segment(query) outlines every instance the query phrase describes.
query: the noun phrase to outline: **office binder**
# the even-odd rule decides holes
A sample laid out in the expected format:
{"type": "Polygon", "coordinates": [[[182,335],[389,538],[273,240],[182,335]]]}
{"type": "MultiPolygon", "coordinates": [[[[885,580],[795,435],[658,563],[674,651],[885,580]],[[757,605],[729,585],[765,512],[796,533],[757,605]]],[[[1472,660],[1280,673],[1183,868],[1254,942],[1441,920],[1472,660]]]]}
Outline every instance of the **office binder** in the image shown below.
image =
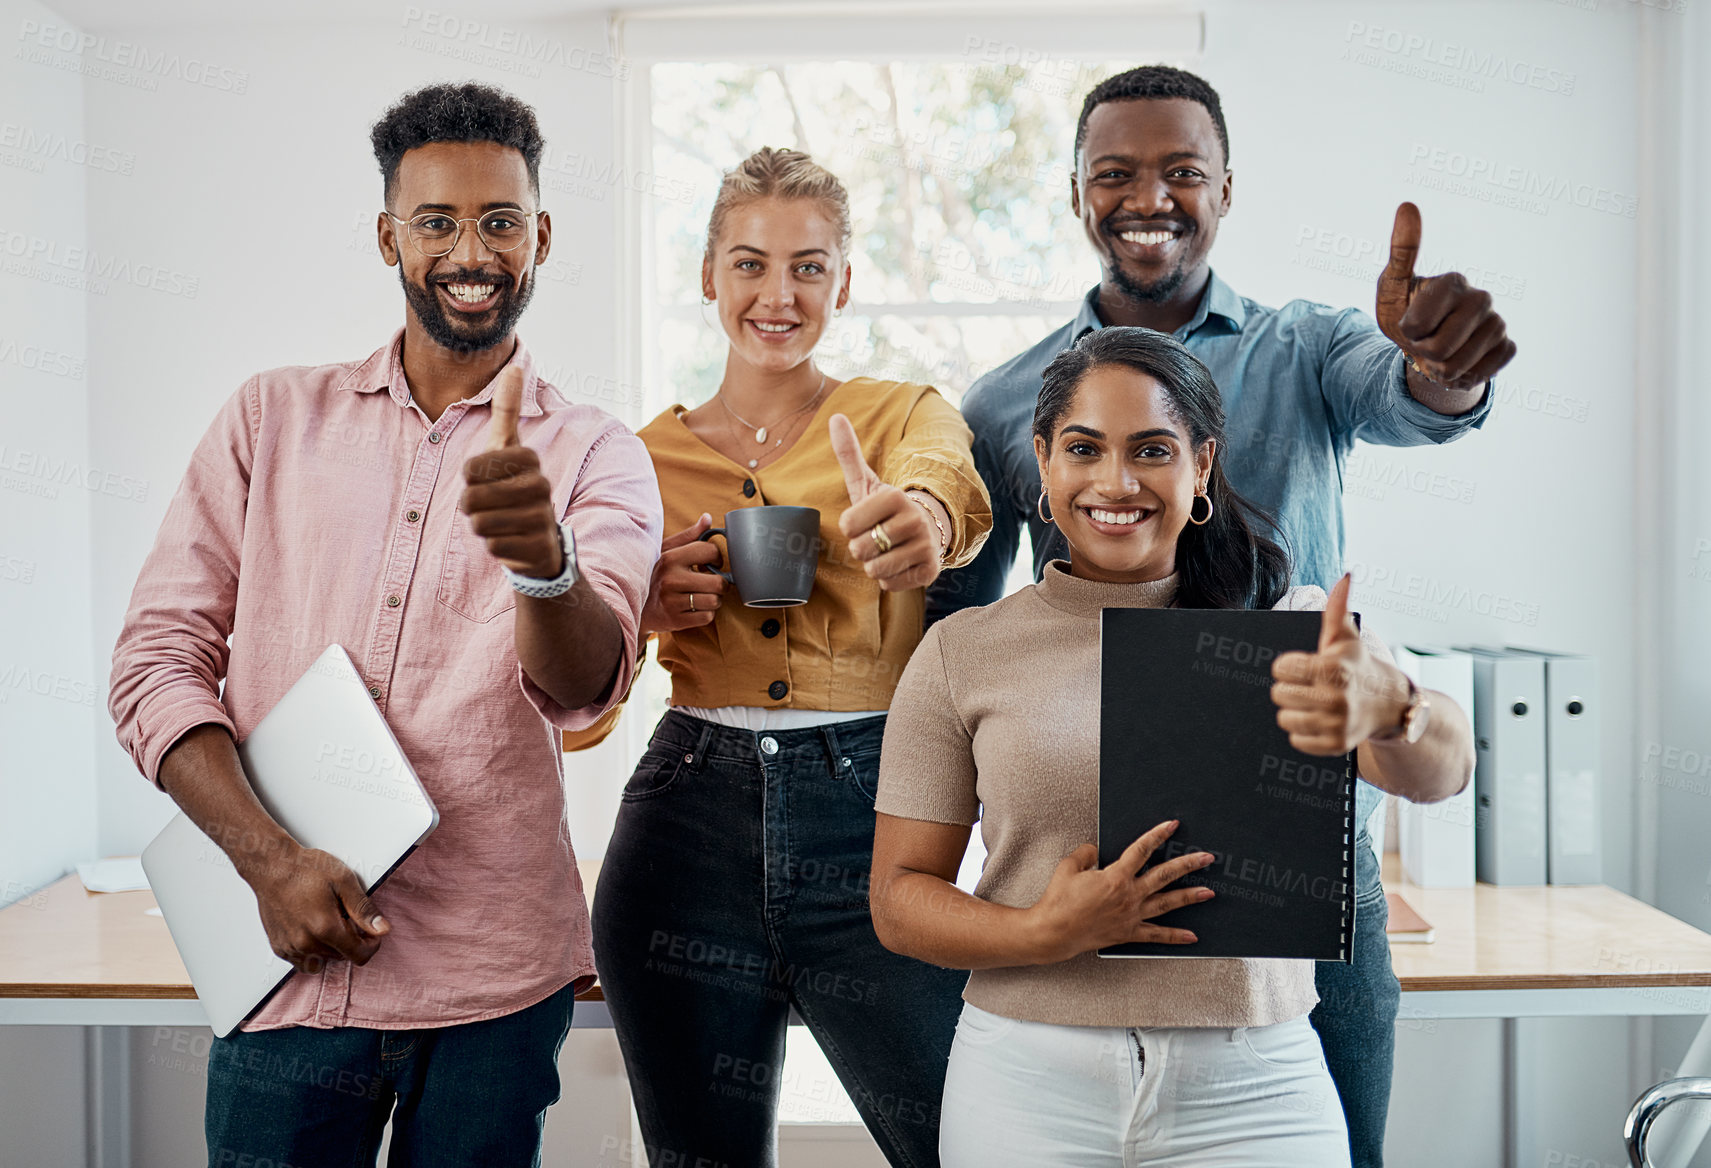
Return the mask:
{"type": "Polygon", "coordinates": [[[1354,754],[1322,757],[1296,751],[1276,721],[1270,665],[1283,651],[1315,651],[1323,616],[1317,611],[1285,611],[1105,608],[1102,618],[1098,860],[1108,866],[1141,834],[1167,819],[1180,819],[1180,826],[1147,866],[1193,851],[1211,851],[1215,864],[1184,877],[1180,884],[1210,886],[1217,897],[1163,914],[1154,923],[1193,930],[1200,940],[1190,946],[1132,942],[1099,950],[1101,958],[1284,957],[1347,962],[1354,923],[1354,754]]]}
{"type": "MultiPolygon", "coordinates": [[[[1470,779],[1465,788],[1455,796],[1435,803],[1418,804],[1396,799],[1399,852],[1405,877],[1415,885],[1427,888],[1471,887],[1476,880],[1475,783],[1470,779]]],[[[1472,721],[1474,708],[1473,662],[1466,652],[1445,648],[1408,646],[1394,650],[1397,665],[1421,688],[1437,691],[1454,700],[1472,721]]]]}
{"type": "Polygon", "coordinates": [[[1584,655],[1512,648],[1513,654],[1539,657],[1544,662],[1547,711],[1546,737],[1547,877],[1550,884],[1597,884],[1602,880],[1600,825],[1600,711],[1597,661],[1584,655]]]}
{"type": "Polygon", "coordinates": [[[1474,688],[1476,873],[1479,881],[1504,885],[1537,885],[1546,883],[1545,683],[1543,659],[1486,647],[1462,646],[1472,657],[1474,688]]]}

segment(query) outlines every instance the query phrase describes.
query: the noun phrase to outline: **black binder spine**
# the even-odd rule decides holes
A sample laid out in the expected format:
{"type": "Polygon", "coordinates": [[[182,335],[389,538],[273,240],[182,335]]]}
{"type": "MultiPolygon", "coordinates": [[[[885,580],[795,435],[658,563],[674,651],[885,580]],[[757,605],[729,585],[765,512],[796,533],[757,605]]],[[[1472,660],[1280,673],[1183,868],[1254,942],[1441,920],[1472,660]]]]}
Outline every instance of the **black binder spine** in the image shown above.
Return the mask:
{"type": "Polygon", "coordinates": [[[1356,753],[1352,751],[1345,758],[1345,799],[1343,815],[1345,824],[1342,871],[1345,890],[1339,945],[1341,962],[1352,962],[1351,940],[1355,923],[1355,849],[1359,826],[1355,823],[1356,809],[1356,753]]]}

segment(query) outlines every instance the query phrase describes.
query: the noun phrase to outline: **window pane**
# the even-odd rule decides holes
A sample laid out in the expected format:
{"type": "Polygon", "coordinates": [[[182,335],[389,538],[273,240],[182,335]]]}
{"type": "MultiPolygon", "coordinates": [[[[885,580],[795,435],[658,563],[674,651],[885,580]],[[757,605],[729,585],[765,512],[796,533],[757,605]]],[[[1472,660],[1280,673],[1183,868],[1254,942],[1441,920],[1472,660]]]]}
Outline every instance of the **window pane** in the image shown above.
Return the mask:
{"type": "Polygon", "coordinates": [[[649,406],[705,400],[717,386],[724,345],[713,308],[704,309],[705,326],[682,312],[699,309],[705,230],[721,175],[763,144],[804,149],[841,178],[850,192],[852,227],[852,309],[821,346],[827,369],[841,376],[868,375],[929,381],[957,401],[973,377],[1006,359],[1067,318],[1099,273],[1068,203],[1075,122],[1085,90],[1128,63],[1078,69],[1074,77],[1045,85],[1019,67],[929,63],[817,62],[773,67],[745,64],[662,64],[651,68],[654,168],[668,197],[650,200],[656,296],[646,381],[663,397],[649,406]],[[964,318],[971,305],[994,305],[991,317],[964,318]],[[944,305],[954,316],[932,320],[933,305],[944,305]]]}

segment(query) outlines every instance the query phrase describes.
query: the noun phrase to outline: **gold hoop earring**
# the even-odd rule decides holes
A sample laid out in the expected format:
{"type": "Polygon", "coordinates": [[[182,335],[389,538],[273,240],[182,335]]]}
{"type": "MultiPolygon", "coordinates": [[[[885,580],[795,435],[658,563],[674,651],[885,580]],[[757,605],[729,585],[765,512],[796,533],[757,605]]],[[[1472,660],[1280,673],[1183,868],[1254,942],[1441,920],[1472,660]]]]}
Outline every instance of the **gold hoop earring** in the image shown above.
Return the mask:
{"type": "Polygon", "coordinates": [[[1214,512],[1214,506],[1209,496],[1205,494],[1196,494],[1190,506],[1189,521],[1197,526],[1202,526],[1209,522],[1214,512]],[[1194,504],[1204,499],[1207,504],[1206,513],[1204,519],[1196,519],[1194,515],[1194,504]]]}
{"type": "Polygon", "coordinates": [[[1050,525],[1054,523],[1054,515],[1047,513],[1048,494],[1043,488],[1036,509],[1043,523],[1050,525]]]}

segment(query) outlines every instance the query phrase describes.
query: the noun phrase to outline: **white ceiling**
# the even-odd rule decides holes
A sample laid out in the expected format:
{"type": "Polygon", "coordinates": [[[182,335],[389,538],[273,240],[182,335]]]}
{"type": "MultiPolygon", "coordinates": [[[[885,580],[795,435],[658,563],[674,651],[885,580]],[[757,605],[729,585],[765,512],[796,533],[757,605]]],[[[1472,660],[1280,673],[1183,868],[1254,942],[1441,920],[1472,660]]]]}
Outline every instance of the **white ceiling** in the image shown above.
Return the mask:
{"type": "Polygon", "coordinates": [[[608,11],[620,6],[628,9],[666,7],[708,7],[711,0],[626,0],[620,5],[610,0],[411,0],[277,0],[43,0],[71,22],[89,30],[197,25],[202,26],[251,27],[318,22],[333,24],[391,24],[400,21],[407,7],[442,11],[484,20],[548,20],[569,15],[608,11]]]}
{"type": "MultiPolygon", "coordinates": [[[[781,7],[822,15],[862,15],[893,18],[918,12],[962,9],[986,14],[1040,11],[1039,0],[864,0],[42,0],[70,22],[90,31],[191,26],[241,28],[322,23],[330,25],[397,24],[410,7],[487,21],[539,21],[580,14],[654,9],[747,10],[781,7]]],[[[1112,9],[1129,12],[1152,7],[1194,12],[1201,6],[1193,0],[1080,0],[1072,6],[1077,10],[1112,9]]]]}

